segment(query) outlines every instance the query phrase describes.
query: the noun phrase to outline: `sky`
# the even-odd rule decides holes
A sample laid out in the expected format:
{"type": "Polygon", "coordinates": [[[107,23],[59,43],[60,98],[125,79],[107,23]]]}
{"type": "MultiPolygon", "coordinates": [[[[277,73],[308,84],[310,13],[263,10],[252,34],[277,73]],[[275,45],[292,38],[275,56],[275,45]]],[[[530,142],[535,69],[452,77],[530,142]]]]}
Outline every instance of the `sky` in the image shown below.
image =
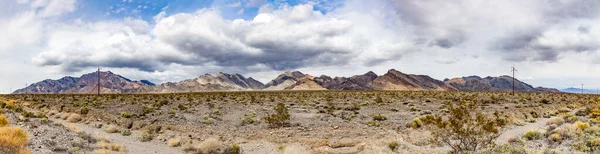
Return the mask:
{"type": "Polygon", "coordinates": [[[582,83],[591,90],[600,87],[600,38],[600,1],[580,0],[508,0],[500,1],[454,0],[441,1],[435,0],[252,0],[130,0],[1,0],[0,8],[0,93],[5,93],[45,79],[58,79],[64,76],[77,76],[95,71],[98,66],[134,80],[145,79],[157,83],[190,79],[206,73],[237,73],[266,82],[285,71],[298,70],[312,75],[347,76],[363,74],[369,71],[382,75],[392,68],[408,74],[424,74],[440,80],[473,75],[484,76],[510,75],[512,66],[517,68],[515,77],[532,85],[555,88],[580,87],[582,83]]]}

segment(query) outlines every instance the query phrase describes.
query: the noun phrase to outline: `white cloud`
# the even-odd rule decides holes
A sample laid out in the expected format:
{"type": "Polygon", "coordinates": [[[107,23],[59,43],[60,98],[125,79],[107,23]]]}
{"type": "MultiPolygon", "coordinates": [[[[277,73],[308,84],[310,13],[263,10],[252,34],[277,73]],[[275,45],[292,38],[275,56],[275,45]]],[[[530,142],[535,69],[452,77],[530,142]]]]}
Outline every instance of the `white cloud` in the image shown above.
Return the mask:
{"type": "MultiPolygon", "coordinates": [[[[43,67],[26,66],[48,72],[56,72],[56,76],[78,74],[99,65],[120,71],[123,75],[161,82],[169,80],[173,81],[188,78],[209,72],[227,71],[233,73],[246,73],[266,81],[282,70],[298,69],[307,73],[347,76],[364,73],[371,70],[381,74],[391,67],[408,73],[427,74],[439,79],[471,75],[500,75],[509,73],[509,68],[514,64],[520,69],[518,76],[530,77],[532,85],[547,85],[561,87],[582,81],[563,81],[564,77],[581,79],[600,77],[598,68],[600,32],[600,14],[596,8],[600,2],[579,0],[571,1],[524,1],[518,0],[496,1],[427,1],[383,0],[379,1],[347,0],[340,8],[328,9],[327,14],[315,10],[314,3],[294,6],[269,4],[262,1],[243,1],[235,11],[244,10],[248,6],[259,7],[259,14],[250,20],[224,18],[219,10],[208,8],[188,13],[166,13],[166,7],[150,21],[128,18],[104,20],[74,19],[59,19],[77,9],[78,3],[73,0],[18,0],[19,5],[25,6],[24,10],[0,17],[0,26],[5,31],[0,37],[0,61],[23,59],[43,67]],[[569,71],[568,75],[558,71],[569,71]]],[[[110,11],[116,13],[124,8],[119,6],[110,11]]],[[[23,62],[12,60],[11,67],[23,62]]],[[[236,7],[238,3],[227,6],[236,7]]]]}

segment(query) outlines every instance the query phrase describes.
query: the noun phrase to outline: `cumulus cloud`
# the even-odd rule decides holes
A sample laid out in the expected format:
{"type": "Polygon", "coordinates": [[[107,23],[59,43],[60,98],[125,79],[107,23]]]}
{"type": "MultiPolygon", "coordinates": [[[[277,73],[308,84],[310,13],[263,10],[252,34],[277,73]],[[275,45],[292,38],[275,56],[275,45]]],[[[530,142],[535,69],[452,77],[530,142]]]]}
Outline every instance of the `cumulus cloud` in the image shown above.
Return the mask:
{"type": "Polygon", "coordinates": [[[372,70],[402,67],[408,72],[437,75],[441,78],[470,75],[483,72],[493,75],[504,73],[489,68],[483,69],[482,64],[492,63],[496,66],[510,66],[516,63],[563,63],[569,58],[592,63],[598,59],[600,36],[600,2],[581,0],[547,0],[525,1],[521,0],[487,1],[459,0],[448,1],[380,0],[375,1],[353,0],[338,1],[334,4],[323,1],[312,1],[300,5],[290,6],[280,1],[269,2],[262,0],[243,0],[239,2],[226,2],[233,12],[222,13],[218,8],[200,8],[196,11],[181,13],[167,13],[164,9],[149,21],[131,17],[95,20],[72,18],[61,20],[60,17],[75,11],[80,3],[74,0],[17,0],[18,6],[24,7],[24,11],[8,15],[0,14],[0,26],[6,30],[0,37],[0,53],[7,53],[17,46],[38,46],[31,61],[41,68],[54,68],[64,73],[78,72],[98,66],[122,69],[149,77],[153,74],[161,74],[161,81],[166,80],[169,74],[193,76],[207,72],[229,71],[235,73],[277,72],[285,70],[318,68],[325,72],[335,70],[352,75],[372,70]],[[245,16],[249,13],[259,12],[253,19],[232,19],[226,14],[238,12],[245,16]],[[464,70],[468,74],[440,73],[448,67],[464,70]],[[414,66],[426,66],[431,69],[423,69],[414,66]],[[362,68],[361,72],[353,72],[358,68],[362,68]]]}
{"type": "Polygon", "coordinates": [[[399,57],[403,50],[411,48],[409,44],[404,43],[399,39],[383,37],[377,38],[360,30],[374,28],[369,25],[357,25],[342,17],[330,16],[314,10],[312,5],[305,4],[258,14],[253,20],[226,20],[221,16],[219,11],[211,9],[203,9],[193,13],[181,13],[167,16],[162,12],[154,18],[157,24],[150,26],[146,21],[127,19],[122,21],[100,22],[58,26],[50,35],[47,49],[32,60],[40,66],[56,66],[65,71],[77,71],[83,68],[97,66],[124,68],[136,68],[143,71],[150,71],[163,70],[158,66],[174,63],[184,65],[212,65],[230,68],[250,68],[254,66],[261,66],[276,70],[286,70],[312,66],[321,66],[344,65],[355,59],[361,54],[373,55],[364,58],[367,65],[373,65],[399,57]]]}

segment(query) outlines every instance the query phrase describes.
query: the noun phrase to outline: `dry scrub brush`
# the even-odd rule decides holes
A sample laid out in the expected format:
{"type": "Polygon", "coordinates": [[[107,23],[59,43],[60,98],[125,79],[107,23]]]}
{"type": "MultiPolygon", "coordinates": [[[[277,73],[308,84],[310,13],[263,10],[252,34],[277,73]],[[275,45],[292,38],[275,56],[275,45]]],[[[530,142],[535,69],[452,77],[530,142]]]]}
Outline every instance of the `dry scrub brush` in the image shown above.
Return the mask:
{"type": "Polygon", "coordinates": [[[22,128],[8,126],[8,121],[4,115],[0,114],[0,153],[15,153],[24,154],[31,153],[26,149],[28,142],[28,135],[22,128]]]}
{"type": "Polygon", "coordinates": [[[454,153],[474,152],[483,148],[485,148],[492,144],[495,139],[500,135],[500,128],[506,125],[506,121],[496,112],[493,116],[483,114],[477,110],[477,107],[475,103],[469,103],[464,101],[460,101],[455,105],[448,103],[443,106],[448,109],[449,113],[448,117],[445,118],[440,115],[428,115],[423,120],[432,133],[432,138],[431,142],[435,144],[448,146],[452,148],[454,153]]]}

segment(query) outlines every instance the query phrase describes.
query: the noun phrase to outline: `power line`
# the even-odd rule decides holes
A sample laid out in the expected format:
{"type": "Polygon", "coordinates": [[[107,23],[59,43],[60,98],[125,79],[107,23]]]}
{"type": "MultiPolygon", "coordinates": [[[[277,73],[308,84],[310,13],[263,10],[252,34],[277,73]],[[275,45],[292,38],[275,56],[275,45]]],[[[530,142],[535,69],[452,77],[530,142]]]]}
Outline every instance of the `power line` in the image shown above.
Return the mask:
{"type": "Polygon", "coordinates": [[[98,75],[97,86],[97,95],[100,95],[100,79],[101,81],[100,74],[100,68],[98,65],[97,77],[98,75]]]}
{"type": "Polygon", "coordinates": [[[512,68],[511,66],[511,70],[513,74],[512,85],[512,94],[515,95],[515,72],[517,71],[515,67],[514,68],[514,64],[512,68]]]}

